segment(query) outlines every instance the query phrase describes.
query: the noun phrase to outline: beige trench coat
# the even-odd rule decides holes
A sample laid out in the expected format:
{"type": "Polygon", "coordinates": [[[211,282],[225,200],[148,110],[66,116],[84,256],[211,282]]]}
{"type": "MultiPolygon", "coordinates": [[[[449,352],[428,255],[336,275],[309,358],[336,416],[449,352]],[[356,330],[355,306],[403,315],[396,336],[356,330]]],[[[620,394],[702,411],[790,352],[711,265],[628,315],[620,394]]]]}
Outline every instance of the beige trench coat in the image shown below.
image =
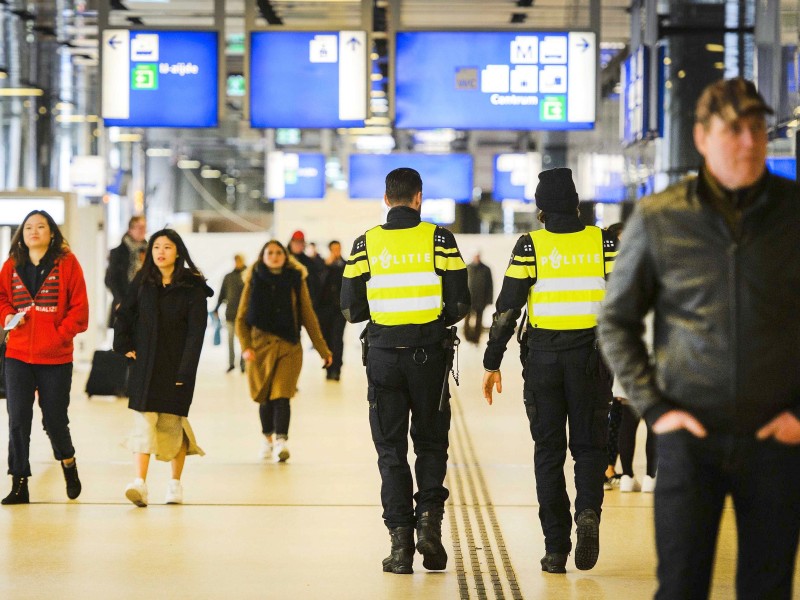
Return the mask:
{"type": "MultiPolygon", "coordinates": [[[[297,384],[302,366],[303,352],[301,343],[291,343],[273,334],[247,324],[246,317],[251,298],[250,285],[254,267],[250,266],[244,277],[245,283],[237,313],[235,324],[235,329],[243,350],[249,348],[253,350],[255,358],[247,363],[247,375],[251,398],[258,403],[280,398],[292,398],[297,390],[297,384]]],[[[306,282],[308,274],[307,269],[293,258],[289,257],[284,268],[293,268],[301,272],[302,280],[299,299],[292,289],[292,301],[296,322],[300,323],[307,331],[315,348],[323,360],[332,354],[322,335],[317,317],[314,311],[306,282]]]]}

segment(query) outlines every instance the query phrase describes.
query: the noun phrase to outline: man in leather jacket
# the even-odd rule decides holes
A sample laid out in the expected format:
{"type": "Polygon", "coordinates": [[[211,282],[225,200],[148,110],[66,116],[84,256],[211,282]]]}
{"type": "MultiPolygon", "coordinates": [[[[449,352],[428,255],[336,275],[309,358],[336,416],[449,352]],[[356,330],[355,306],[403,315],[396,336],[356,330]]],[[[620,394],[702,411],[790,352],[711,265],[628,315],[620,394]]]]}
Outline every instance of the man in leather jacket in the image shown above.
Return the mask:
{"type": "Polygon", "coordinates": [[[765,114],[772,112],[751,82],[734,79],[708,85],[697,103],[694,142],[704,160],[699,173],[641,201],[626,227],[626,242],[622,247],[599,320],[601,347],[635,407],[657,434],[658,472],[655,494],[655,520],[659,587],[655,598],[707,598],[720,518],[726,495],[733,495],[739,540],[736,585],[738,598],[790,599],[800,528],[800,250],[800,186],[766,172],[767,132],[765,114]],[[654,343],[652,363],[642,340],[643,317],[654,310],[654,343]]]}

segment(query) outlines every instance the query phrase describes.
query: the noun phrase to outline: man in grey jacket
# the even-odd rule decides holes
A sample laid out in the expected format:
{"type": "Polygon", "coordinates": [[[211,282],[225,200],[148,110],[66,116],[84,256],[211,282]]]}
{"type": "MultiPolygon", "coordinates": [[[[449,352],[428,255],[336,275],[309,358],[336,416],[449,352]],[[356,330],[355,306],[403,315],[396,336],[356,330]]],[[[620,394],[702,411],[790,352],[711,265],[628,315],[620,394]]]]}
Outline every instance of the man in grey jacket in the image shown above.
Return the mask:
{"type": "Polygon", "coordinates": [[[736,79],[717,81],[703,91],[696,108],[695,145],[704,159],[699,173],[641,201],[626,227],[626,240],[617,259],[599,322],[600,341],[612,368],[638,410],[657,434],[658,472],[655,494],[655,520],[659,586],[656,599],[684,599],[707,598],[720,518],[726,495],[731,494],[736,512],[738,539],[737,597],[790,600],[800,528],[800,232],[800,186],[766,172],[767,132],[765,114],[772,112],[751,82],[736,79]],[[654,343],[652,363],[642,340],[643,317],[654,310],[654,343]]]}
{"type": "MultiPolygon", "coordinates": [[[[235,367],[235,351],[234,347],[235,331],[235,320],[244,286],[243,276],[246,266],[244,258],[241,254],[235,254],[234,259],[234,270],[225,275],[221,285],[217,304],[213,312],[218,315],[218,311],[222,304],[226,303],[225,318],[228,341],[228,368],[226,372],[230,373],[235,367]]],[[[240,358],[240,369],[244,373],[244,360],[240,358]]]]}

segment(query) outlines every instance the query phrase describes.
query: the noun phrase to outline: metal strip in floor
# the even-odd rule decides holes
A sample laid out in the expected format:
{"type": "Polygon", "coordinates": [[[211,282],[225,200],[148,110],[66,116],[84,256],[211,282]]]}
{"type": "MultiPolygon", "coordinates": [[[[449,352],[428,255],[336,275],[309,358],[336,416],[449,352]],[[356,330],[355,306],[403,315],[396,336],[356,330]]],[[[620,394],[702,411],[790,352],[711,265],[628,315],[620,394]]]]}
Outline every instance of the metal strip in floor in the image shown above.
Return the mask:
{"type": "Polygon", "coordinates": [[[458,581],[460,600],[488,600],[523,599],[503,538],[488,489],[467,427],[458,397],[451,386],[451,407],[450,460],[447,477],[447,484],[450,491],[448,510],[455,565],[458,581]]]}

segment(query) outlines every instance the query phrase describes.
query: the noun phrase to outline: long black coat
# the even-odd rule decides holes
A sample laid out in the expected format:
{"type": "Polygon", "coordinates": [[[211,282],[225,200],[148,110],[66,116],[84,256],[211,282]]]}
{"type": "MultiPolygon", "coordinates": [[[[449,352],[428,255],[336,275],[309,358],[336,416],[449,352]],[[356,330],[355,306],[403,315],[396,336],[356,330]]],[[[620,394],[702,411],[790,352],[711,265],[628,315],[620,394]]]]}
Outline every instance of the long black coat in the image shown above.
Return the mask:
{"type": "Polygon", "coordinates": [[[162,291],[149,284],[141,285],[138,275],[130,285],[128,292],[116,314],[114,350],[122,354],[133,351],[137,354],[131,370],[129,384],[129,408],[142,412],[158,412],[187,416],[192,399],[207,319],[206,299],[214,293],[204,282],[197,279],[176,284],[162,291]],[[152,400],[150,392],[155,380],[171,379],[184,385],[177,386],[169,399],[152,400]],[[181,354],[174,360],[156,364],[156,357],[159,344],[167,344],[181,354]],[[167,324],[166,331],[159,331],[159,307],[169,315],[169,319],[161,319],[162,324],[167,324]]]}

